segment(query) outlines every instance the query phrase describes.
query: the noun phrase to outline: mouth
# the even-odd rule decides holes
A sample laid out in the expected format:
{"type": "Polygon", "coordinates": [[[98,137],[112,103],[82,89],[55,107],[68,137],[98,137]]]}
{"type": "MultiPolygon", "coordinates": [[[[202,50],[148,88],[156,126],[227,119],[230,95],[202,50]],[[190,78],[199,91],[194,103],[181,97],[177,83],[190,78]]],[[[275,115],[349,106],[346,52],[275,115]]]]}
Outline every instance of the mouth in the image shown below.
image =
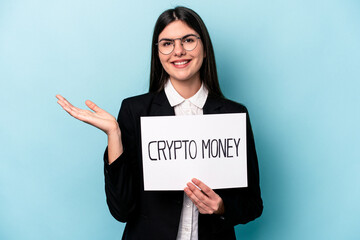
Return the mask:
{"type": "Polygon", "coordinates": [[[178,60],[171,63],[177,68],[183,68],[187,66],[188,66],[191,61],[192,60],[178,60]]]}

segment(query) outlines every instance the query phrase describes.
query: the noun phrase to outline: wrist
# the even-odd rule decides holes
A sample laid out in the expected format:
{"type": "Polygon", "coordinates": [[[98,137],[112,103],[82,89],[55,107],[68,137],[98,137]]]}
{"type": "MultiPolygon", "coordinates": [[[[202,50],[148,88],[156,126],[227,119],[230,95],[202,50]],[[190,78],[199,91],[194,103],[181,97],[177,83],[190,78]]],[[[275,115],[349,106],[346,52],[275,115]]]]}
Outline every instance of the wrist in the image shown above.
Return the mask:
{"type": "Polygon", "coordinates": [[[123,152],[123,147],[121,139],[121,132],[119,128],[118,126],[118,128],[108,132],[107,134],[108,140],[108,163],[109,165],[113,163],[123,152]]]}
{"type": "Polygon", "coordinates": [[[116,122],[114,126],[115,127],[113,127],[105,133],[109,136],[107,137],[117,137],[121,136],[121,132],[117,122],[116,122]]]}

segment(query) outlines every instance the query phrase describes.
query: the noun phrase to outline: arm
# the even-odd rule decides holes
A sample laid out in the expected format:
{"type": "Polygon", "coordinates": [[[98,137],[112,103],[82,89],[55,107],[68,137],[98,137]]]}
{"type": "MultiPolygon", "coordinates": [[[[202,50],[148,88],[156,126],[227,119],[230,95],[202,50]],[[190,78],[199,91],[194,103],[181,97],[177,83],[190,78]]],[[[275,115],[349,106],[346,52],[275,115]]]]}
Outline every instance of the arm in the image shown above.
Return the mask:
{"type": "Polygon", "coordinates": [[[110,164],[106,160],[111,158],[109,156],[110,152],[109,145],[106,150],[104,156],[105,189],[108,207],[113,217],[119,221],[126,222],[132,217],[136,209],[138,196],[140,187],[140,174],[137,154],[137,135],[136,120],[131,110],[130,104],[124,99],[117,120],[121,130],[121,137],[123,145],[123,153],[110,164]]]}

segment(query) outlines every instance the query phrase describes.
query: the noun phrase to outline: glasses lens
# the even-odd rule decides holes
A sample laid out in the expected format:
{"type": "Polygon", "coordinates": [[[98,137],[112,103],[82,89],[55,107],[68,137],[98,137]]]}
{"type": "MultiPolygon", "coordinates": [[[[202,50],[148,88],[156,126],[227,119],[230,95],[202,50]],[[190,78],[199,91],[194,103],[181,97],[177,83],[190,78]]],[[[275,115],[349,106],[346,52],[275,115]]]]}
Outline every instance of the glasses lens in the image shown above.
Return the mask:
{"type": "Polygon", "coordinates": [[[182,39],[182,44],[185,50],[190,51],[196,48],[198,40],[198,38],[194,36],[188,36],[182,39]]]}
{"type": "Polygon", "coordinates": [[[172,41],[168,40],[161,40],[158,44],[159,51],[164,54],[169,54],[173,51],[174,45],[172,41]]]}

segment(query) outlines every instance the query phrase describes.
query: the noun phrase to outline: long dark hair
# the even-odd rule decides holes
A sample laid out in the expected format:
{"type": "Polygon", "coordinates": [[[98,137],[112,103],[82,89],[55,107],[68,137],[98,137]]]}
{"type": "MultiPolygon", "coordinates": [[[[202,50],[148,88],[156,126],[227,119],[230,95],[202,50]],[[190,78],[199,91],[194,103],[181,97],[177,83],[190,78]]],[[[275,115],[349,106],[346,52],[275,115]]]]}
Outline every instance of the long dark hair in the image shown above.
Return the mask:
{"type": "Polygon", "coordinates": [[[167,25],[176,20],[180,20],[184,22],[199,34],[203,45],[206,56],[200,69],[200,77],[205,86],[209,90],[209,94],[220,97],[223,97],[218,80],[215,58],[213,48],[209,34],[204,23],[198,14],[189,8],[181,7],[175,7],[177,8],[167,10],[162,13],[157,20],[154,29],[152,43],[151,65],[150,78],[150,83],[149,92],[158,92],[162,90],[169,77],[168,73],[163,68],[158,55],[158,48],[156,44],[158,42],[158,38],[160,34],[167,25]]]}

